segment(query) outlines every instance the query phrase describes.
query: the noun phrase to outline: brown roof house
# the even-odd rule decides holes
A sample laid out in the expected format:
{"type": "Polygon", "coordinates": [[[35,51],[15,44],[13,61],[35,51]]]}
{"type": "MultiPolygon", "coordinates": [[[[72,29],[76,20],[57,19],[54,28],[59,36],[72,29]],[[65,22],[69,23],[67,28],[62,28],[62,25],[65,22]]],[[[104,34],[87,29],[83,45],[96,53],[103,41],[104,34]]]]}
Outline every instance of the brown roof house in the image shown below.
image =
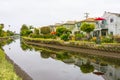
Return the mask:
{"type": "Polygon", "coordinates": [[[76,26],[76,21],[68,21],[61,26],[65,27],[66,27],[66,28],[71,30],[72,34],[74,35],[75,32],[78,31],[77,24],[76,26]]]}

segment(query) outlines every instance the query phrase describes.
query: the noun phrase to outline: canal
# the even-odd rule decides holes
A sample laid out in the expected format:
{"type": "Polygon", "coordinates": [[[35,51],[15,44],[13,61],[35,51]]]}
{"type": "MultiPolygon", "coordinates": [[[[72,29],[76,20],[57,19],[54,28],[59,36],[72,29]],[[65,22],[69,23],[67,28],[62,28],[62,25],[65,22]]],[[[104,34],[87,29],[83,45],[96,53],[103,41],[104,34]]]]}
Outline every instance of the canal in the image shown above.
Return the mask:
{"type": "Polygon", "coordinates": [[[20,41],[20,39],[15,40],[15,41],[8,45],[5,45],[3,48],[7,56],[13,61],[34,80],[120,80],[120,61],[119,59],[115,59],[103,57],[87,55],[71,52],[66,51],[62,50],[53,49],[49,48],[41,47],[30,45],[25,44],[20,41]]]}

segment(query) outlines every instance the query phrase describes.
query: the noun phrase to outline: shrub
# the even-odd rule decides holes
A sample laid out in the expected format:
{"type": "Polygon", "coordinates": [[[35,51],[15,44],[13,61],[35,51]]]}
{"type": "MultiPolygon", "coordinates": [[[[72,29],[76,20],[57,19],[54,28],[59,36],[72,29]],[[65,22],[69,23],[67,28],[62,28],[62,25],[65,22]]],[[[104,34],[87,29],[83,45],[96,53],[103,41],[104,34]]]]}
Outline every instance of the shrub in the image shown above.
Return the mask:
{"type": "Polygon", "coordinates": [[[46,39],[49,38],[55,39],[57,37],[54,35],[50,34],[46,34],[42,36],[46,39]]]}
{"type": "Polygon", "coordinates": [[[36,38],[45,38],[41,35],[38,35],[33,33],[29,35],[29,37],[36,38]]]}
{"type": "Polygon", "coordinates": [[[120,35],[116,35],[118,36],[114,36],[114,40],[119,43],[120,43],[120,35]]]}
{"type": "Polygon", "coordinates": [[[70,30],[62,26],[61,26],[57,28],[56,31],[56,35],[59,37],[64,34],[70,34],[72,32],[70,30]]]}
{"type": "Polygon", "coordinates": [[[50,38],[55,39],[57,37],[55,35],[47,34],[41,35],[33,34],[34,33],[30,34],[29,38],[30,37],[35,38],[42,38],[49,39],[50,38]]]}
{"type": "Polygon", "coordinates": [[[60,40],[68,41],[69,39],[69,35],[67,34],[63,34],[60,38],[62,39],[60,40]]]}
{"type": "Polygon", "coordinates": [[[96,37],[92,37],[91,41],[96,42],[97,38],[96,37]]]}
{"type": "Polygon", "coordinates": [[[113,38],[112,38],[108,36],[107,37],[103,37],[101,41],[103,42],[101,43],[113,43],[113,38]]]}
{"type": "Polygon", "coordinates": [[[80,39],[84,37],[84,34],[80,33],[76,34],[75,35],[75,40],[82,40],[80,39]]]}

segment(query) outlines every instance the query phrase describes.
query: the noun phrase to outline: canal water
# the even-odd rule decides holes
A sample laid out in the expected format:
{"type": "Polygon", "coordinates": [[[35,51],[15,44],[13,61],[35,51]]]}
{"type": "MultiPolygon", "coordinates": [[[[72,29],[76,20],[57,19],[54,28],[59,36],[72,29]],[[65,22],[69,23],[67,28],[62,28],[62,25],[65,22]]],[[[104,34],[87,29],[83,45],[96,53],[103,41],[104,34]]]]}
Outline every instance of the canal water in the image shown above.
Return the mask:
{"type": "Polygon", "coordinates": [[[120,60],[118,59],[114,59],[102,57],[85,55],[71,52],[63,51],[65,50],[60,50],[45,48],[36,46],[28,45],[23,44],[20,40],[20,39],[15,40],[15,41],[8,45],[5,45],[3,48],[7,56],[23,70],[34,80],[120,80],[120,60]]]}

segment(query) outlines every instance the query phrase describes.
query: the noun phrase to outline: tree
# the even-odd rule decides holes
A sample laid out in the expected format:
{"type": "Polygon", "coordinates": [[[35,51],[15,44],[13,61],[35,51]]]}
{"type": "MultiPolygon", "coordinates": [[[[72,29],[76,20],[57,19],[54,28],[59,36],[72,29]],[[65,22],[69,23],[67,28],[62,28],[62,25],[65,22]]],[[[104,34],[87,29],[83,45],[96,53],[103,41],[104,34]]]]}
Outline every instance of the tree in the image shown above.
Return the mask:
{"type": "Polygon", "coordinates": [[[42,50],[41,52],[41,56],[42,58],[46,58],[46,59],[50,57],[50,52],[46,51],[47,50],[42,50]]]}
{"type": "Polygon", "coordinates": [[[6,34],[7,32],[7,36],[13,36],[14,34],[14,32],[7,30],[6,34]]]}
{"type": "Polygon", "coordinates": [[[95,24],[87,23],[82,23],[81,27],[80,28],[81,30],[87,33],[87,38],[90,39],[90,32],[94,30],[95,28],[95,24]]]}
{"type": "Polygon", "coordinates": [[[23,24],[21,29],[20,34],[22,36],[27,36],[31,34],[32,32],[27,25],[23,24]]]}
{"type": "Polygon", "coordinates": [[[39,29],[35,28],[34,30],[34,34],[39,35],[39,29]]]}
{"type": "Polygon", "coordinates": [[[33,29],[35,28],[31,25],[30,24],[29,29],[33,29]]]}
{"type": "Polygon", "coordinates": [[[4,36],[4,32],[3,27],[4,29],[4,24],[0,24],[0,37],[3,37],[4,36]]]}

